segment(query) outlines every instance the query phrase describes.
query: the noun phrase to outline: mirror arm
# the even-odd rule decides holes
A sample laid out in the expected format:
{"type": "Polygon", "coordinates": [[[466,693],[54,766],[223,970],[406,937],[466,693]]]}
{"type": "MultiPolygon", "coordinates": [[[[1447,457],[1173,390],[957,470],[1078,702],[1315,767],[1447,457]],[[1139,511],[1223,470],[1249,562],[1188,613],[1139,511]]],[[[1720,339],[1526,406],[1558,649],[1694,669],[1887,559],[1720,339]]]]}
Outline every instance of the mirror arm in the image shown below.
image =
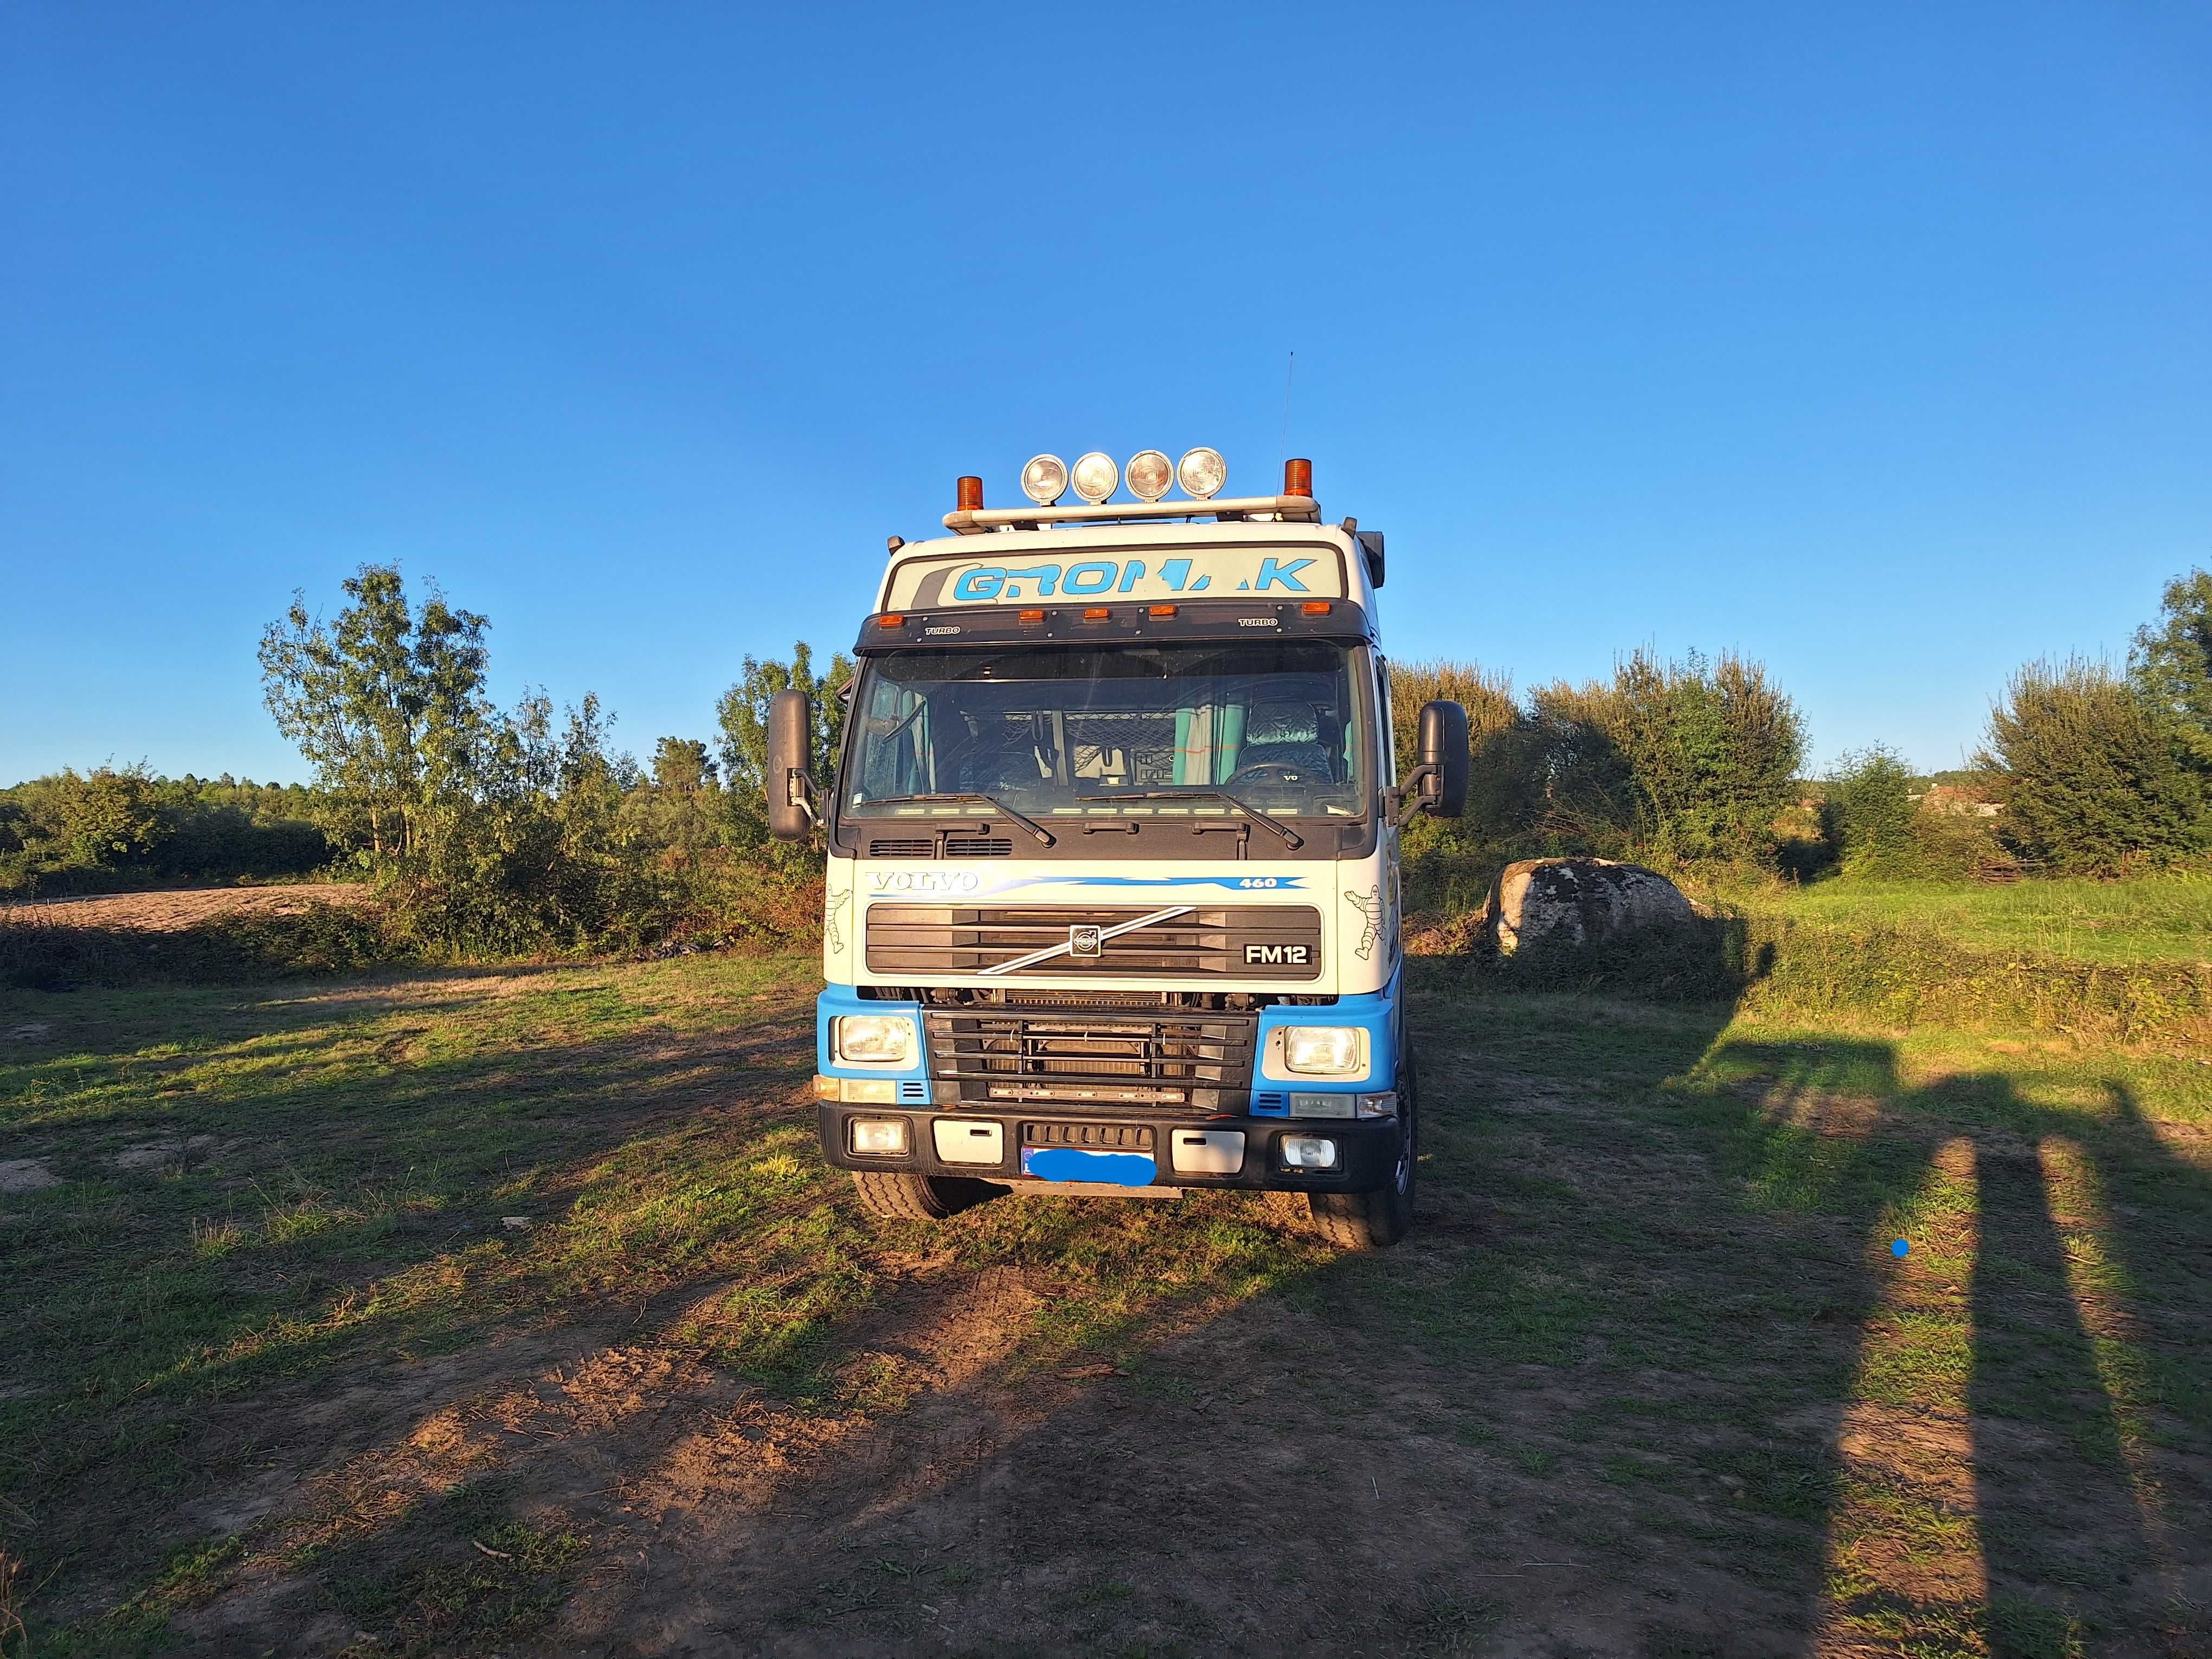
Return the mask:
{"type": "Polygon", "coordinates": [[[1412,768],[1395,787],[1384,791],[1389,822],[1399,825],[1422,811],[1432,809],[1434,799],[1419,792],[1419,787],[1430,777],[1441,775],[1442,768],[1435,763],[1425,763],[1412,768]],[[1407,805],[1409,796],[1413,800],[1409,809],[1407,805]]]}
{"type": "Polygon", "coordinates": [[[787,802],[804,811],[811,827],[820,829],[823,822],[819,808],[819,793],[808,773],[800,768],[787,768],[786,793],[787,802]]]}

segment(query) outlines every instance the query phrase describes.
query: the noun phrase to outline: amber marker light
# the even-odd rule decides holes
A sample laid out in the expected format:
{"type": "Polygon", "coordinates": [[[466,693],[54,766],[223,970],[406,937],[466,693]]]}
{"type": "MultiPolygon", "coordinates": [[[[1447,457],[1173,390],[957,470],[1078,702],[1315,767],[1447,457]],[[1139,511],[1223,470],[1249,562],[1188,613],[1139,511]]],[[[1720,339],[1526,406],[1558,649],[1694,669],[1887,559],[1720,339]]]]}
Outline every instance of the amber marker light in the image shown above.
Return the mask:
{"type": "Polygon", "coordinates": [[[1026,626],[1041,624],[1044,622],[1046,614],[1042,609],[1023,610],[1018,613],[1018,623],[1021,625],[1026,626]]]}
{"type": "Polygon", "coordinates": [[[980,477],[963,476],[957,480],[956,489],[957,510],[966,512],[979,511],[983,508],[983,484],[980,477]]]}
{"type": "Polygon", "coordinates": [[[877,617],[877,625],[883,629],[896,629],[903,627],[907,619],[902,613],[883,613],[877,617]]]}
{"type": "Polygon", "coordinates": [[[1149,616],[1155,618],[1168,618],[1175,617],[1177,613],[1178,607],[1171,603],[1150,605],[1148,612],[1149,616]]]}
{"type": "Polygon", "coordinates": [[[1301,606],[1302,614],[1308,617],[1319,617],[1329,615],[1333,608],[1331,601],[1304,601],[1301,606]]]}
{"type": "Polygon", "coordinates": [[[1086,622],[1103,622],[1109,619],[1110,612],[1108,607],[1086,607],[1082,613],[1082,619],[1086,622]]]}
{"type": "Polygon", "coordinates": [[[1285,461],[1283,493],[1287,496],[1311,497],[1313,493],[1312,464],[1310,459],[1291,459],[1285,461]]]}

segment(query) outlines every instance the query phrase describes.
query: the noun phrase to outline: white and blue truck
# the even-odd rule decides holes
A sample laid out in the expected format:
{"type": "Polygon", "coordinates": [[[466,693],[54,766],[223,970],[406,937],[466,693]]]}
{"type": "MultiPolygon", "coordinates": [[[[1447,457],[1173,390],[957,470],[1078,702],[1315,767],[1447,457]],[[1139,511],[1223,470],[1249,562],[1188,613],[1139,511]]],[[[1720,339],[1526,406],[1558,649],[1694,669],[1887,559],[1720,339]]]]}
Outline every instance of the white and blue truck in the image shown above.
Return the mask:
{"type": "Polygon", "coordinates": [[[1466,712],[1455,702],[1429,702],[1416,722],[1416,764],[1399,778],[1376,598],[1385,574],[1383,536],[1322,520],[1306,460],[1288,461],[1280,495],[1224,499],[1222,457],[1200,448],[1175,462],[1148,450],[1120,467],[1106,454],[1034,458],[1021,474],[1027,506],[986,509],[980,478],[962,477],[943,538],[891,545],[873,608],[863,623],[834,784],[819,789],[808,771],[812,713],[800,692],[780,692],[769,708],[767,793],[771,831],[827,842],[817,1089],[821,1151],[880,1215],[939,1218],[1002,1190],[1177,1199],[1194,1188],[1298,1193],[1317,1231],[1349,1249],[1395,1244],[1411,1225],[1419,1144],[1419,1073],[1407,1024],[1400,927],[1399,826],[1413,812],[1459,813],[1470,763],[1466,712]]]}

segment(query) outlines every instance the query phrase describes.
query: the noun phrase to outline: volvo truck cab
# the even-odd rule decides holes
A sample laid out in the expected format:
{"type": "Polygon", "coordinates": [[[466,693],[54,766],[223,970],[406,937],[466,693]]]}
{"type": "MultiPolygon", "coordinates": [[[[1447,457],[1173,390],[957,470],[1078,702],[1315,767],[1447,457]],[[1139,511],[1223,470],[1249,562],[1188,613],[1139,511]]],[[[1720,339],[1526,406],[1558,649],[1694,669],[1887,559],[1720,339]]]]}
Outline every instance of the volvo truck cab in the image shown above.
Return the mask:
{"type": "Polygon", "coordinates": [[[1194,449],[1174,467],[1156,450],[1128,462],[1127,501],[1112,459],[1035,457],[1021,475],[1027,506],[986,509],[980,478],[962,477],[941,539],[897,539],[856,644],[858,668],[832,784],[818,788],[808,772],[811,713],[800,692],[780,692],[770,708],[768,808],[775,835],[823,839],[828,853],[816,1080],[821,1148],[876,1213],[924,1220],[1010,1191],[1160,1199],[1204,1188],[1296,1193],[1320,1232],[1352,1249],[1394,1244],[1410,1227],[1419,1144],[1419,1073],[1405,1015],[1398,830],[1413,811],[1460,812],[1469,766],[1467,717],[1458,703],[1429,702],[1417,720],[1417,764],[1398,777],[1377,599],[1385,575],[1382,536],[1322,520],[1306,460],[1289,461],[1279,495],[1223,499],[1220,455],[1194,449]]]}

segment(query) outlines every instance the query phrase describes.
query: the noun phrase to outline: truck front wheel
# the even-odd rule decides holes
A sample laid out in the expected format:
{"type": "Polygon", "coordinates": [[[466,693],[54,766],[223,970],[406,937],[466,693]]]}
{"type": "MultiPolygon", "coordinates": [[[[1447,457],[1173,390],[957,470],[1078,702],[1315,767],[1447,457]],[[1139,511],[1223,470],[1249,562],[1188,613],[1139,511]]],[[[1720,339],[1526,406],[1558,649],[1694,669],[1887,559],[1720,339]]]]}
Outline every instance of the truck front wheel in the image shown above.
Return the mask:
{"type": "Polygon", "coordinates": [[[927,1176],[911,1172],[853,1171],[853,1177],[862,1207],[875,1216],[902,1220],[929,1221],[940,1220],[996,1194],[992,1184],[969,1178],[927,1176]]]}
{"type": "Polygon", "coordinates": [[[1358,1250],[1390,1247],[1401,1241],[1411,1228],[1418,1161],[1419,1099],[1418,1074],[1409,1054],[1400,1093],[1398,1156],[1389,1186],[1366,1193],[1310,1193],[1305,1194],[1312,1230],[1340,1249],[1358,1250]]]}

